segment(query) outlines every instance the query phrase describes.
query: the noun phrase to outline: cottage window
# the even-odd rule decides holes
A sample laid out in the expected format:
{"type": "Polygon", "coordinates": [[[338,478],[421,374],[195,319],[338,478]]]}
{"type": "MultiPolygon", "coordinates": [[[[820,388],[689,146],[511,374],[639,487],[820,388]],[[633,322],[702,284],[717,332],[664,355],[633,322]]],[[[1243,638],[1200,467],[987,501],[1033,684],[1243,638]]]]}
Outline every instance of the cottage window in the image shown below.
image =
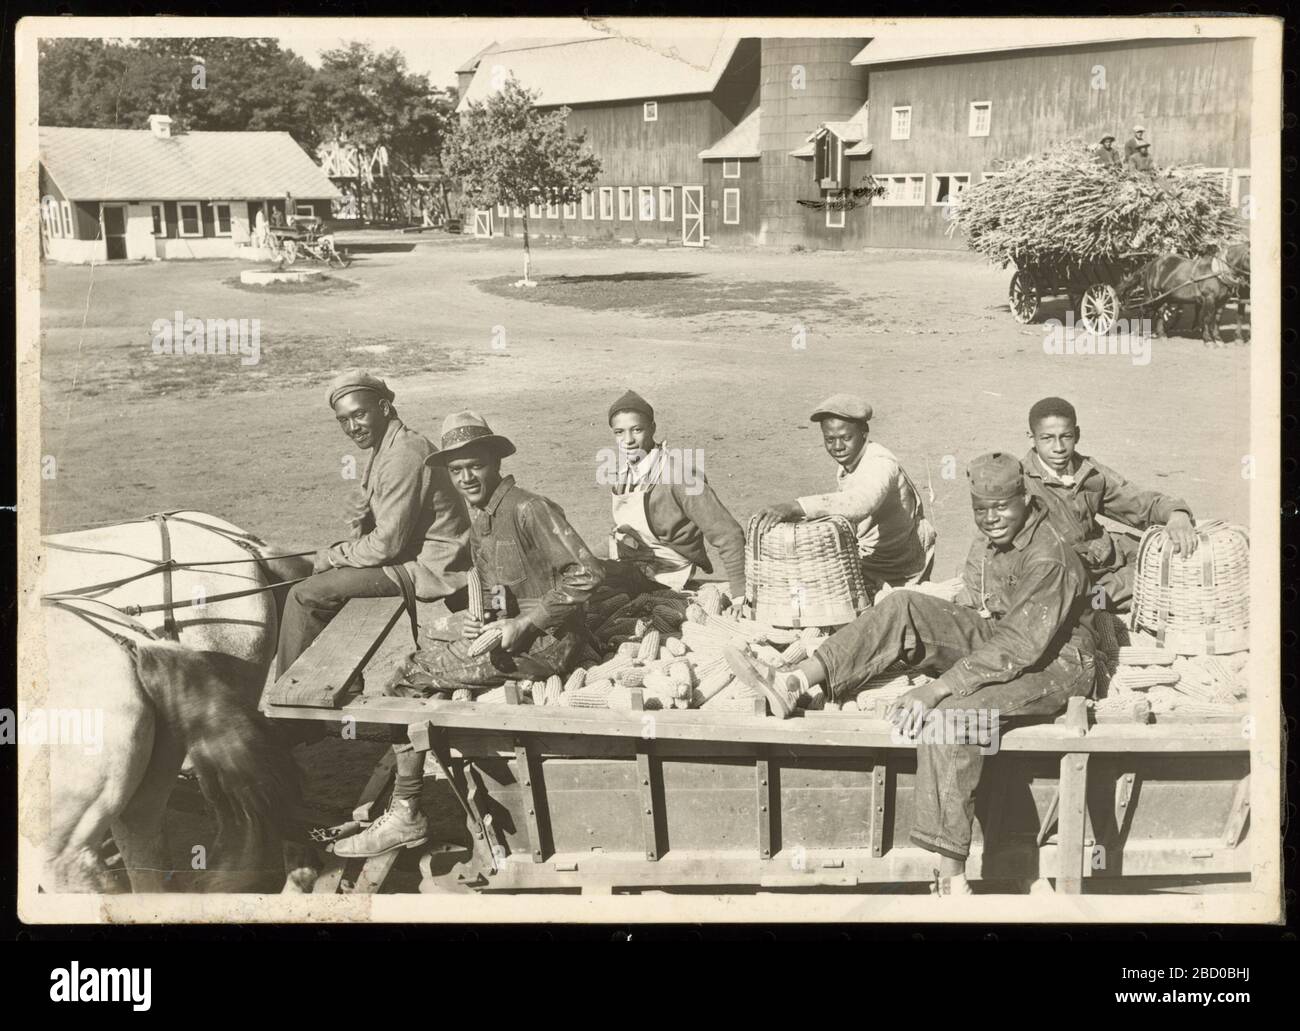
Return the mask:
{"type": "Polygon", "coordinates": [[[581,197],[582,220],[593,220],[595,216],[595,198],[592,190],[583,190],[581,197]]]}
{"type": "Polygon", "coordinates": [[[723,190],[723,223],[729,225],[738,225],[740,221],[740,190],[736,188],[728,188],[723,190]]]}
{"type": "Polygon", "coordinates": [[[613,220],[614,214],[613,187],[605,187],[599,189],[600,215],[600,219],[606,221],[613,220]]]}
{"type": "Polygon", "coordinates": [[[508,206],[503,203],[498,203],[496,206],[496,214],[499,219],[505,219],[508,215],[508,206]]]}
{"type": "Polygon", "coordinates": [[[179,205],[180,225],[180,237],[199,237],[203,235],[200,207],[197,203],[183,203],[179,205]]]}
{"type": "Polygon", "coordinates": [[[566,202],[563,206],[563,216],[565,220],[577,220],[577,207],[575,202],[566,202]]]}
{"type": "Polygon", "coordinates": [[[912,106],[899,106],[892,108],[891,131],[891,140],[910,140],[912,106]]]}
{"type": "Polygon", "coordinates": [[[41,201],[42,218],[47,234],[51,238],[59,239],[63,237],[58,201],[53,196],[47,196],[41,201]]]}
{"type": "Polygon", "coordinates": [[[528,214],[530,218],[537,219],[541,219],[543,209],[541,203],[537,202],[531,202],[528,207],[528,214]]]}
{"type": "Polygon", "coordinates": [[[845,224],[845,209],[842,208],[838,209],[827,207],[826,212],[826,226],[829,228],[844,228],[845,224]]]}
{"type": "Polygon", "coordinates": [[[315,211],[313,207],[309,204],[295,204],[295,217],[314,217],[315,211]]]}
{"type": "Polygon", "coordinates": [[[653,187],[638,187],[638,205],[639,217],[641,221],[655,221],[654,191],[653,187]]]}
{"type": "Polygon", "coordinates": [[[989,135],[991,120],[991,101],[978,101],[970,103],[969,122],[969,137],[985,137],[989,135]]]}
{"type": "Polygon", "coordinates": [[[64,200],[61,205],[63,230],[63,237],[69,239],[74,239],[75,235],[73,227],[73,223],[71,206],[69,201],[64,200]]]}
{"type": "Polygon", "coordinates": [[[956,204],[960,195],[970,184],[970,175],[966,173],[939,173],[933,175],[932,205],[956,204]]]}
{"type": "Polygon", "coordinates": [[[622,221],[632,221],[634,216],[633,197],[633,189],[630,187],[618,187],[619,203],[619,219],[622,221]]]}
{"type": "Polygon", "coordinates": [[[216,236],[232,236],[232,228],[231,209],[229,204],[216,204],[214,207],[214,219],[216,226],[216,236]]]}
{"type": "Polygon", "coordinates": [[[664,222],[672,222],[674,219],[674,192],[672,187],[660,187],[659,192],[659,204],[660,220],[664,222]]]}
{"type": "Polygon", "coordinates": [[[560,215],[559,203],[553,200],[548,200],[546,207],[546,217],[549,219],[558,219],[560,215]]]}
{"type": "Polygon", "coordinates": [[[643,121],[648,122],[657,122],[657,102],[653,101],[648,101],[643,104],[643,121]]]}
{"type": "Polygon", "coordinates": [[[876,183],[885,187],[886,193],[871,202],[877,206],[922,206],[925,202],[925,194],[926,174],[901,173],[872,176],[876,183]]]}
{"type": "Polygon", "coordinates": [[[517,204],[512,206],[512,213],[514,218],[523,218],[525,213],[523,206],[517,204]]]}
{"type": "Polygon", "coordinates": [[[165,236],[166,228],[163,204],[151,204],[152,228],[153,236],[165,236]]]}
{"type": "Polygon", "coordinates": [[[741,177],[740,172],[740,164],[739,159],[724,159],[722,166],[722,177],[725,179],[738,179],[741,177]]]}

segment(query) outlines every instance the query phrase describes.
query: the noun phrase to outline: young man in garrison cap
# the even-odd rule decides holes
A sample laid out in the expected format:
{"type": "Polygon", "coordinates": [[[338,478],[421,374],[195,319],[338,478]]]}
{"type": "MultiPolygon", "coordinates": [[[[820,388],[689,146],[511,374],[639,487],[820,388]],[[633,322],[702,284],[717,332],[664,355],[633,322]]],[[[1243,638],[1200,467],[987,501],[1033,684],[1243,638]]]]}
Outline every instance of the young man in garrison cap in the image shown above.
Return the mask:
{"type": "Polygon", "coordinates": [[[1192,513],[1185,500],[1134,486],[1119,473],[1076,450],[1081,434],[1074,406],[1059,397],[1047,397],[1035,403],[1029,411],[1029,436],[1033,446],[1024,459],[1027,488],[1043,505],[1057,530],[1079,555],[1094,585],[1104,592],[1105,607],[1117,612],[1129,611],[1132,599],[1137,543],[1126,534],[1108,532],[1096,520],[1101,515],[1139,530],[1163,524],[1179,554],[1193,555],[1197,542],[1192,513]]]}
{"type": "Polygon", "coordinates": [[[762,534],[776,524],[831,515],[846,516],[856,527],[863,572],[873,591],[883,585],[902,586],[926,581],[932,568],[937,532],[926,518],[920,494],[893,453],[869,437],[869,423],[873,413],[870,405],[855,395],[835,394],[818,406],[809,419],[820,424],[825,449],[838,466],[836,473],[837,491],[773,505],[762,512],[755,531],[762,534]]]}
{"type": "Polygon", "coordinates": [[[718,552],[732,597],[742,598],[745,590],[745,532],[717,496],[690,451],[672,451],[655,439],[657,429],[653,406],[630,389],[609,407],[608,421],[618,447],[618,461],[612,473],[611,500],[614,529],[610,538],[608,572],[619,579],[624,570],[641,574],[636,579],[654,581],[645,587],[662,586],[680,590],[696,571],[714,572],[705,548],[706,541],[718,552]]]}
{"type": "Polygon", "coordinates": [[[393,406],[394,394],[383,381],[362,370],[349,370],[332,381],[327,400],[342,431],[370,457],[349,519],[352,537],[319,551],[314,558],[314,575],[291,588],[285,605],[279,633],[277,671],[282,676],[351,598],[405,595],[409,600],[431,601],[446,597],[466,584],[469,520],[465,504],[453,489],[445,469],[428,462],[437,450],[426,437],[404,425],[393,406]]]}
{"type": "MultiPolygon", "coordinates": [[[[405,697],[425,697],[461,689],[479,691],[502,685],[508,679],[538,679],[567,674],[575,666],[584,636],[584,604],[603,579],[602,567],[553,501],[516,486],[513,476],[501,476],[501,460],[516,452],[509,438],[494,433],[482,417],[467,410],[447,417],[435,463],[447,470],[454,486],[470,507],[470,549],[482,592],[484,623],[465,613],[457,641],[435,641],[412,654],[385,693],[405,697]],[[478,656],[469,653],[485,624],[500,624],[501,639],[490,651],[478,656]]],[[[335,843],[335,854],[346,858],[369,857],[426,843],[428,822],[419,805],[425,753],[413,751],[403,732],[394,746],[398,765],[390,808],[363,832],[335,843]]]]}
{"type": "Polygon", "coordinates": [[[1020,463],[1007,453],[993,453],[973,460],[968,472],[974,518],[981,535],[973,544],[963,572],[963,588],[954,603],[915,591],[896,591],[817,647],[813,655],[790,669],[773,669],[735,648],[727,651],[728,664],[743,682],[766,696],[775,715],[792,715],[798,696],[821,684],[837,700],[899,661],[938,677],[903,693],[888,712],[901,734],[918,741],[912,841],[940,857],[933,890],[938,894],[970,893],[964,872],[970,849],[975,794],[989,744],[1009,720],[1047,719],[1064,710],[1070,697],[1090,695],[1094,684],[1095,642],[1091,632],[1086,573],[1076,555],[1050,523],[1040,503],[1026,493],[1020,463]],[[974,725],[979,735],[944,732],[974,725]]]}

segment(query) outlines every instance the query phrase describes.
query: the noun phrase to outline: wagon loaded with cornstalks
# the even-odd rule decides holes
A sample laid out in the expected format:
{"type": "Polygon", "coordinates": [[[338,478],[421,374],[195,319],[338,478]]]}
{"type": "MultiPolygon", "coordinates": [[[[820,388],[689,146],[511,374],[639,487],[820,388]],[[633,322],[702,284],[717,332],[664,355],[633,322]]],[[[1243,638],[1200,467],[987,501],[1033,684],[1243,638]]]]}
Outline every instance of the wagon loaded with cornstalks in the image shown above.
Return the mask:
{"type": "Polygon", "coordinates": [[[955,209],[949,232],[961,229],[970,248],[1003,267],[1015,266],[1007,294],[1011,313],[1022,325],[1034,322],[1045,299],[1065,297],[1086,332],[1103,335],[1126,314],[1151,317],[1189,282],[1177,282],[1173,288],[1147,297],[1131,274],[1157,255],[1199,256],[1210,246],[1245,239],[1244,226],[1225,194],[1221,174],[1200,166],[1170,167],[1154,173],[1131,171],[1097,161],[1092,151],[1080,143],[1070,142],[1008,165],[965,191],[955,209]]]}

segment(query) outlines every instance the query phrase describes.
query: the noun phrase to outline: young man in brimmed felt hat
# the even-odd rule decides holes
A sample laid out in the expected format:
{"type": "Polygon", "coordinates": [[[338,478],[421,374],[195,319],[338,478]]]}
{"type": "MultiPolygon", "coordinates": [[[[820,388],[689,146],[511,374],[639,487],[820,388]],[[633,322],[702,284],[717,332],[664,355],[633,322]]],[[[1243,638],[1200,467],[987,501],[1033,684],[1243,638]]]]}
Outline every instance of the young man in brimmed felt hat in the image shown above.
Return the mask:
{"type": "Polygon", "coordinates": [[[370,457],[349,519],[351,538],[321,549],[314,558],[315,574],[290,590],[281,620],[277,661],[278,675],[282,675],[351,598],[407,595],[409,600],[431,601],[446,597],[466,584],[469,520],[465,504],[453,489],[445,469],[428,462],[437,450],[426,437],[404,425],[393,405],[394,395],[383,380],[356,368],[340,375],[329,386],[328,402],[342,431],[370,457]]]}
{"type": "Polygon", "coordinates": [[[1125,164],[1129,170],[1144,172],[1154,171],[1155,164],[1150,152],[1150,143],[1144,141],[1138,143],[1134,152],[1128,155],[1125,164]]]}
{"type": "Polygon", "coordinates": [[[636,392],[629,390],[609,406],[608,421],[619,450],[611,488],[611,500],[614,529],[610,537],[607,570],[611,579],[629,579],[628,572],[640,575],[632,578],[647,589],[663,586],[680,590],[697,571],[714,572],[705,548],[706,541],[719,553],[732,597],[743,597],[745,586],[744,530],[718,498],[698,462],[684,458],[685,452],[672,452],[655,439],[657,429],[653,407],[636,392]]]}
{"type": "Polygon", "coordinates": [[[1094,155],[1099,164],[1106,166],[1122,167],[1123,159],[1114,146],[1115,138],[1113,134],[1105,133],[1093,148],[1094,155]]]}
{"type": "Polygon", "coordinates": [[[1069,697],[1090,695],[1094,685],[1095,653],[1087,594],[1087,576],[1077,556],[1051,524],[1039,502],[1026,494],[1020,463],[1010,454],[994,453],[973,460],[968,472],[974,518],[981,535],[972,546],[963,573],[963,587],[955,603],[914,591],[896,591],[816,648],[814,654],[791,669],[773,669],[735,648],[727,651],[728,664],[742,681],[767,697],[775,715],[791,715],[799,695],[820,684],[838,701],[899,660],[938,677],[899,696],[888,712],[900,733],[918,742],[912,841],[940,857],[934,890],[940,894],[970,892],[963,873],[970,848],[975,795],[985,755],[1007,719],[1046,719],[1066,708],[1069,697]],[[945,732],[947,727],[978,729],[978,735],[945,732]]]}
{"type": "Polygon", "coordinates": [[[1164,525],[1176,551],[1188,555],[1195,553],[1197,542],[1193,516],[1188,504],[1180,498],[1135,486],[1113,469],[1076,451],[1081,434],[1074,406],[1060,397],[1047,397],[1035,403],[1029,411],[1029,435],[1032,446],[1023,461],[1028,491],[1040,500],[1054,526],[1081,559],[1094,587],[1094,601],[1115,612],[1128,612],[1132,602],[1137,542],[1125,534],[1106,531],[1096,517],[1103,516],[1141,531],[1155,525],[1164,525]],[[1105,594],[1100,600],[1095,597],[1098,589],[1105,594]]]}
{"type": "Polygon", "coordinates": [[[869,437],[869,423],[873,414],[871,406],[855,395],[839,393],[827,398],[809,418],[820,425],[825,450],[838,465],[836,475],[837,491],[773,505],[762,512],[756,530],[762,534],[776,524],[831,515],[845,516],[855,525],[863,572],[873,590],[887,584],[897,587],[927,581],[932,567],[937,531],[925,517],[924,506],[916,488],[894,454],[869,437]]]}
{"type": "MultiPolygon", "coordinates": [[[[566,674],[575,666],[584,635],[584,604],[603,580],[602,565],[568,523],[562,509],[551,500],[516,486],[513,476],[501,476],[501,460],[516,452],[510,440],[493,432],[483,417],[467,410],[447,417],[435,462],[448,471],[453,485],[469,506],[471,559],[480,579],[486,623],[497,622],[503,627],[500,641],[491,651],[475,657],[468,652],[485,625],[464,614],[459,640],[433,642],[412,654],[385,693],[392,695],[424,697],[461,688],[483,691],[512,679],[539,679],[566,674]]],[[[396,744],[397,774],[390,808],[364,832],[336,843],[335,854],[345,857],[367,857],[426,843],[428,822],[419,807],[425,753],[413,751],[404,733],[396,744]]]]}

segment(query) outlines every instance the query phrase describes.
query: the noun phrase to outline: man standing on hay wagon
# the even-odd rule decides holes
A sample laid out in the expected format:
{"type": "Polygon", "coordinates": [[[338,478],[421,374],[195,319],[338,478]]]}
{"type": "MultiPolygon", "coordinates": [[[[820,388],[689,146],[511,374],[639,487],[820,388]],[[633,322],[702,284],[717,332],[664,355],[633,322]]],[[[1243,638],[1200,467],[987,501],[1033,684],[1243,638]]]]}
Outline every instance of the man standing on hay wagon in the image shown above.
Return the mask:
{"type": "Polygon", "coordinates": [[[925,516],[923,503],[913,483],[893,453],[868,437],[873,410],[862,398],[848,394],[835,394],[818,406],[809,419],[820,424],[825,450],[838,465],[836,475],[837,491],[776,504],[760,512],[753,532],[760,536],[778,523],[836,515],[849,519],[855,526],[864,577],[872,594],[884,585],[899,587],[926,581],[932,569],[937,533],[925,516]]]}
{"type": "Polygon", "coordinates": [[[1184,500],[1134,486],[1113,469],[1075,451],[1081,435],[1074,406],[1064,399],[1049,396],[1032,405],[1029,415],[1029,435],[1033,446],[1024,459],[1027,489],[1044,506],[1054,526],[1081,558],[1096,592],[1103,592],[1104,607],[1116,612],[1128,612],[1132,601],[1137,543],[1129,535],[1106,531],[1096,520],[1101,515],[1141,531],[1155,525],[1164,525],[1177,553],[1189,556],[1196,551],[1197,539],[1191,510],[1184,500]]]}
{"type": "Polygon", "coordinates": [[[619,449],[615,483],[611,484],[613,528],[606,567],[609,580],[625,581],[635,594],[666,588],[681,590],[696,571],[714,572],[705,547],[706,540],[720,555],[733,599],[743,597],[745,590],[745,542],[743,529],[720,500],[702,471],[689,460],[692,451],[671,451],[657,441],[654,409],[645,399],[630,389],[610,406],[607,418],[619,449]]]}
{"type": "MultiPolygon", "coordinates": [[[[553,501],[516,486],[513,476],[501,476],[501,460],[516,452],[511,440],[495,433],[478,414],[466,411],[447,416],[435,463],[448,470],[454,487],[469,505],[473,572],[469,579],[470,596],[458,640],[435,641],[411,654],[385,693],[401,697],[422,697],[488,690],[512,679],[544,679],[572,671],[585,638],[584,604],[603,580],[602,567],[553,501]]],[[[335,854],[344,858],[366,858],[425,844],[428,836],[427,818],[419,808],[425,753],[414,751],[400,729],[395,742],[396,778],[389,809],[364,831],[335,844],[335,854]]]]}
{"type": "Polygon", "coordinates": [[[1077,556],[1051,524],[1040,502],[1027,494],[1020,462],[1006,453],[993,453],[973,460],[968,471],[973,513],[982,536],[972,545],[963,573],[963,585],[955,603],[916,591],[897,590],[817,647],[814,654],[791,669],[772,669],[739,649],[727,649],[728,664],[743,682],[766,697],[775,715],[793,715],[799,696],[822,684],[836,701],[899,661],[937,675],[936,679],[905,692],[892,705],[888,714],[903,734],[918,743],[912,842],[939,856],[934,893],[970,894],[964,871],[970,849],[975,797],[985,756],[1008,722],[1042,721],[1066,709],[1069,698],[1089,696],[1094,686],[1095,650],[1085,571],[1077,556]]]}
{"type": "Polygon", "coordinates": [[[453,489],[445,469],[428,462],[437,450],[427,438],[404,425],[393,406],[394,395],[385,382],[361,370],[350,370],[337,377],[329,387],[328,400],[340,427],[359,448],[371,452],[354,510],[349,516],[354,538],[320,550],[314,558],[314,575],[291,588],[284,608],[278,641],[277,674],[282,676],[350,599],[404,595],[412,608],[415,600],[433,601],[450,595],[465,585],[468,557],[469,516],[464,503],[453,489]]]}

